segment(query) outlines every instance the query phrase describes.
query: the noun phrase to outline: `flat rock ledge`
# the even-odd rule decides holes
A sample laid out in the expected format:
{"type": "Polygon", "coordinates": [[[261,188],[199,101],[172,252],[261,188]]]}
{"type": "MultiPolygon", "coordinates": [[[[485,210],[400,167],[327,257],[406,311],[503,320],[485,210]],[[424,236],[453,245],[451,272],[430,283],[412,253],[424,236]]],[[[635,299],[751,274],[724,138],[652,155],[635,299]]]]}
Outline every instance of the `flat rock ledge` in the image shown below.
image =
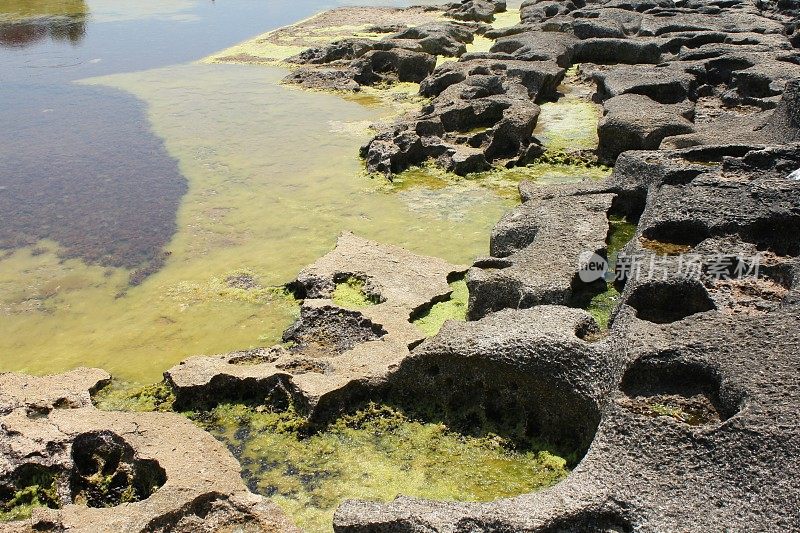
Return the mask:
{"type": "Polygon", "coordinates": [[[381,389],[387,375],[409,356],[411,348],[425,339],[425,333],[412,323],[412,319],[439,301],[446,300],[452,290],[447,282],[466,270],[467,266],[453,265],[439,259],[417,255],[398,247],[379,244],[345,232],[339,237],[335,249],[301,272],[292,286],[302,301],[300,317],[284,334],[284,345],[214,356],[198,356],[189,358],[166,372],[165,377],[175,390],[177,408],[214,404],[219,401],[244,400],[264,401],[279,407],[293,406],[309,417],[312,423],[322,423],[339,414],[368,391],[381,389]],[[343,307],[334,301],[337,285],[355,284],[368,302],[355,308],[343,307]]]}
{"type": "Polygon", "coordinates": [[[248,491],[240,477],[240,466],[224,446],[184,417],[170,413],[129,413],[100,411],[92,406],[90,393],[110,382],[111,376],[102,370],[81,368],[64,374],[39,377],[13,373],[0,374],[0,491],[15,493],[28,478],[41,485],[44,479],[53,479],[51,504],[60,508],[37,507],[29,520],[0,523],[0,532],[60,531],[88,532],[215,532],[220,531],[287,532],[298,531],[277,507],[266,499],[248,491]]]}

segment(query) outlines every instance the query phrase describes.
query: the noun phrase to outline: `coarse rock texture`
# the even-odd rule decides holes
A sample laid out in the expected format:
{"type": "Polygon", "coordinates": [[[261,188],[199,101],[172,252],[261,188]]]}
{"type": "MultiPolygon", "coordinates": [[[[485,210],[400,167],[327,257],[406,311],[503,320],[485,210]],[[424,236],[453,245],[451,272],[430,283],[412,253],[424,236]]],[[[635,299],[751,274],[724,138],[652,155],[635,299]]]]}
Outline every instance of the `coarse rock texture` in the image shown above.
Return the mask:
{"type": "Polygon", "coordinates": [[[551,62],[500,62],[493,60],[476,59],[452,65],[448,63],[437,69],[422,85],[422,93],[436,96],[419,114],[401,120],[388,127],[361,149],[369,171],[392,175],[433,157],[441,167],[460,175],[489,169],[496,162],[521,162],[531,160],[545,151],[532,136],[541,109],[532,101],[540,93],[553,91],[564,75],[564,71],[551,62]]]}
{"type": "MultiPolygon", "coordinates": [[[[800,401],[800,308],[798,297],[800,182],[790,176],[800,165],[800,144],[767,147],[725,146],[659,152],[633,151],[624,153],[611,177],[605,182],[564,191],[563,197],[615,196],[608,211],[640,220],[637,235],[623,250],[626,262],[636,258],[645,271],[638,274],[617,262],[621,295],[607,336],[598,335],[592,321],[580,311],[547,304],[517,311],[515,301],[475,322],[447,325],[438,335],[417,347],[395,377],[409,395],[428,397],[482,422],[494,418],[556,443],[561,435],[573,435],[579,450],[592,441],[579,465],[566,480],[542,492],[486,503],[435,502],[401,497],[390,503],[347,501],[338,509],[333,523],[337,532],[505,531],[536,532],[595,531],[791,531],[800,523],[800,495],[794,488],[793,462],[800,452],[800,429],[793,420],[800,401]]],[[[536,249],[541,212],[532,208],[518,220],[502,220],[495,233],[536,249]]],[[[527,185],[521,188],[526,204],[558,195],[527,185]]],[[[544,278],[551,266],[530,262],[525,274],[544,278]]],[[[471,269],[471,292],[483,290],[471,269]]],[[[567,230],[561,245],[567,247],[576,237],[567,230]]],[[[558,207],[559,211],[576,211],[572,204],[558,207]]],[[[502,253],[502,240],[492,243],[502,253]]]]}
{"type": "Polygon", "coordinates": [[[797,28],[784,8],[771,9],[746,1],[709,5],[676,3],[671,1],[646,2],[523,2],[520,25],[501,28],[480,28],[485,38],[494,40],[488,52],[457,53],[458,60],[440,65],[421,82],[420,94],[433,99],[421,112],[400,118],[395,125],[384,126],[362,150],[368,171],[392,175],[431,159],[443,169],[463,175],[503,166],[527,165],[545,151],[527,126],[529,120],[537,120],[531,110],[511,128],[513,135],[495,142],[492,138],[508,119],[505,113],[481,111],[495,107],[498,94],[518,118],[519,110],[560,96],[556,89],[564,70],[580,63],[581,75],[598,87],[593,99],[604,104],[605,117],[597,129],[601,140],[597,154],[602,162],[611,163],[625,150],[657,149],[666,137],[673,147],[714,144],[714,133],[721,130],[728,141],[737,137],[769,144],[791,140],[798,130],[785,110],[797,108],[795,79],[800,78],[800,54],[789,37],[797,28]],[[523,69],[525,63],[535,66],[551,65],[551,70],[534,74],[534,88],[527,84],[527,94],[515,86],[521,79],[500,72],[523,69]],[[472,135],[456,135],[438,125],[439,109],[458,108],[462,117],[455,131],[472,135]]]}
{"type": "Polygon", "coordinates": [[[501,435],[513,439],[533,438],[564,450],[586,452],[599,421],[601,390],[594,386],[608,369],[608,355],[605,345],[588,342],[588,338],[598,330],[596,322],[585,311],[560,306],[542,305],[531,309],[518,311],[504,310],[472,322],[447,322],[439,334],[418,346],[389,378],[388,401],[411,412],[420,411],[429,416],[434,413],[451,427],[467,433],[477,430],[501,435]]]}
{"type": "Polygon", "coordinates": [[[425,339],[425,333],[411,322],[412,318],[435,303],[447,298],[453,289],[447,283],[467,268],[433,258],[416,255],[397,247],[378,244],[345,232],[339,239],[335,249],[301,272],[291,287],[303,300],[300,319],[284,333],[285,345],[215,356],[200,356],[189,358],[166,372],[165,376],[176,392],[176,408],[212,405],[220,401],[253,400],[284,408],[292,406],[308,416],[312,424],[324,424],[361,398],[366,390],[380,390],[388,373],[408,356],[410,348],[425,339]],[[362,293],[363,303],[359,305],[337,304],[336,290],[342,284],[351,286],[362,293]]]}
{"type": "Polygon", "coordinates": [[[505,0],[463,0],[460,2],[453,3],[445,6],[445,15],[451,18],[459,20],[487,22],[493,22],[495,14],[505,12],[507,6],[505,0]]]}
{"type": "Polygon", "coordinates": [[[607,235],[609,231],[608,214],[614,199],[614,194],[596,190],[592,184],[587,185],[542,187],[534,189],[524,203],[503,217],[493,230],[490,243],[491,257],[478,259],[467,275],[470,294],[468,316],[473,320],[498,310],[509,308],[524,308],[545,304],[569,304],[591,289],[578,278],[582,253],[589,252],[605,256],[607,235]]]}
{"type": "Polygon", "coordinates": [[[493,26],[495,15],[506,10],[504,1],[468,0],[446,6],[397,10],[381,8],[339,8],[263,36],[249,47],[244,45],[217,56],[215,60],[245,62],[279,51],[296,50],[293,54],[273,54],[293,70],[283,81],[310,89],[357,92],[368,86],[372,92],[396,83],[419,83],[422,109],[405,113],[392,123],[375,124],[376,135],[360,150],[368,171],[389,177],[426,161],[459,175],[533,163],[547,151],[535,134],[540,104],[565,96],[558,90],[566,70],[579,65],[582,79],[597,86],[593,99],[604,106],[605,115],[597,130],[601,141],[596,155],[602,163],[613,163],[623,151],[657,149],[663,141],[668,148],[732,143],[773,144],[796,139],[800,53],[796,48],[798,27],[794,7],[772,2],[741,0],[709,3],[666,0],[523,1],[519,24],[493,26]],[[351,28],[337,39],[326,28],[351,28]],[[376,23],[367,25],[371,13],[376,23]]]}
{"type": "Polygon", "coordinates": [[[0,523],[0,531],[151,532],[206,532],[230,530],[276,532],[297,531],[274,504],[248,491],[240,477],[240,467],[223,445],[180,415],[168,413],[128,413],[99,411],[92,406],[89,393],[110,382],[110,375],[98,369],[79,369],[62,375],[37,377],[9,373],[1,374],[0,423],[0,490],[3,495],[25,489],[26,478],[41,484],[43,479],[53,479],[51,507],[34,507],[31,519],[0,523]]]}
{"type": "Polygon", "coordinates": [[[665,137],[690,133],[694,131],[691,120],[694,115],[694,105],[688,102],[676,104],[662,104],[646,96],[630,92],[611,98],[604,103],[604,116],[598,124],[598,135],[599,139],[598,154],[600,159],[613,164],[621,153],[628,150],[648,150],[657,149],[665,137]]]}
{"type": "Polygon", "coordinates": [[[205,61],[213,63],[279,64],[286,67],[285,60],[310,48],[316,49],[327,46],[336,41],[360,39],[367,42],[379,40],[389,34],[398,32],[411,27],[437,22],[441,19],[441,9],[423,6],[402,9],[386,7],[360,7],[342,7],[325,11],[300,22],[265,33],[245,42],[209,56],[205,61]]]}

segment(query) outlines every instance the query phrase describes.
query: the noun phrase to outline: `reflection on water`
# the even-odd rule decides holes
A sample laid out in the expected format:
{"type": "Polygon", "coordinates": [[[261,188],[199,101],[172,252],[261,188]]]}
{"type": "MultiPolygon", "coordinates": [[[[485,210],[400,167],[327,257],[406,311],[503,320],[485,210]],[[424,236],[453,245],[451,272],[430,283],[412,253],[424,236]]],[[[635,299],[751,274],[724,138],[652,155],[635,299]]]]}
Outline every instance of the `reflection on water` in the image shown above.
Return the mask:
{"type": "Polygon", "coordinates": [[[0,47],[24,47],[50,38],[54,41],[68,42],[74,45],[80,43],[86,32],[86,20],[90,10],[84,0],[1,0],[0,5],[0,47]]]}
{"type": "Polygon", "coordinates": [[[165,247],[175,231],[175,217],[180,199],[186,191],[186,181],[179,172],[176,162],[165,151],[161,140],[153,135],[140,104],[136,99],[119,91],[70,85],[65,87],[4,87],[2,93],[15,101],[15,105],[0,107],[0,123],[16,126],[0,128],[0,211],[4,221],[0,228],[0,249],[34,245],[43,238],[58,242],[62,257],[78,257],[87,262],[107,266],[144,269],[136,276],[159,265],[165,247]]]}

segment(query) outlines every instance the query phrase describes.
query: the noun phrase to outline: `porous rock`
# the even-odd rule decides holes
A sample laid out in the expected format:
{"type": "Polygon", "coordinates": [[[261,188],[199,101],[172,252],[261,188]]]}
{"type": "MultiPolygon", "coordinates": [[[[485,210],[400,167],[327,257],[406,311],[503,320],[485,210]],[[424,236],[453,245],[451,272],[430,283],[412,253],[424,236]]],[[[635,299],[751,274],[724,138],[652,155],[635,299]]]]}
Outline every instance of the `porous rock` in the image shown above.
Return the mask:
{"type": "Polygon", "coordinates": [[[277,532],[298,531],[273,503],[248,491],[240,476],[240,466],[224,446],[184,417],[174,413],[129,413],[99,411],[91,405],[90,394],[110,381],[110,375],[99,369],[79,369],[65,374],[37,377],[11,373],[1,374],[0,425],[0,485],[4,491],[19,489],[18,485],[32,475],[39,484],[45,472],[55,480],[55,508],[35,507],[31,519],[0,524],[0,531],[151,532],[209,532],[241,527],[254,531],[277,532]]]}
{"type": "Polygon", "coordinates": [[[525,308],[545,304],[568,304],[587,288],[578,278],[582,254],[587,252],[604,255],[609,227],[607,217],[615,195],[589,186],[571,187],[541,187],[530,191],[531,196],[521,205],[503,217],[493,230],[490,243],[490,257],[478,259],[468,273],[468,285],[470,290],[469,315],[472,319],[480,318],[494,311],[507,308],[525,308]]]}
{"type": "Polygon", "coordinates": [[[296,293],[303,298],[300,319],[283,334],[286,345],[215,356],[198,356],[189,358],[166,372],[165,376],[174,389],[178,408],[213,405],[223,400],[247,400],[263,402],[282,408],[293,406],[308,416],[312,424],[323,424],[363,396],[365,391],[381,389],[388,373],[409,355],[409,347],[420,343],[426,336],[410,319],[419,311],[452,293],[447,281],[467,267],[450,264],[442,260],[417,255],[394,246],[378,244],[345,232],[339,237],[336,248],[302,271],[292,285],[296,293]],[[365,296],[375,304],[354,309],[343,308],[332,300],[336,285],[356,279],[362,283],[365,296]]]}

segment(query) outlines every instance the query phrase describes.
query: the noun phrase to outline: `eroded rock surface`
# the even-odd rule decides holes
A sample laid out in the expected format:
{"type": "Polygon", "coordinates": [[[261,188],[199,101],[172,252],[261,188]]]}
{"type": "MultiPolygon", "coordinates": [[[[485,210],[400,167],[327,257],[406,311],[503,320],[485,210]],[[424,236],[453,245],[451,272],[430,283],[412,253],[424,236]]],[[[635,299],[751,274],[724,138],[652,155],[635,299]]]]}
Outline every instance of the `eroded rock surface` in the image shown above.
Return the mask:
{"type": "Polygon", "coordinates": [[[566,69],[579,64],[582,76],[596,85],[595,100],[604,104],[605,116],[599,126],[598,158],[612,164],[624,150],[658,149],[664,139],[674,147],[716,144],[715,133],[732,143],[735,138],[768,144],[796,138],[798,125],[789,118],[796,115],[796,81],[800,76],[800,55],[788,35],[797,27],[785,10],[772,11],[747,1],[709,6],[671,2],[524,2],[519,26],[482,29],[484,37],[494,40],[488,52],[457,53],[458,61],[441,64],[422,81],[420,93],[433,99],[420,113],[408,115],[382,130],[361,150],[368,170],[389,176],[429,160],[445,169],[463,175],[498,166],[527,165],[544,151],[528,125],[537,121],[534,103],[559,98],[556,88],[566,69]],[[443,110],[458,110],[458,123],[439,122],[443,110]],[[508,74],[513,71],[537,71],[526,79],[508,74]]]}
{"type": "Polygon", "coordinates": [[[11,373],[1,374],[0,423],[0,491],[5,499],[16,491],[39,490],[35,496],[43,506],[33,508],[31,519],[0,523],[0,531],[153,532],[207,532],[229,530],[276,532],[298,531],[274,504],[248,491],[241,479],[239,465],[222,444],[180,415],[168,413],[128,413],[99,411],[92,406],[89,393],[111,381],[108,374],[98,369],[80,369],[61,375],[37,377],[11,373]]]}
{"type": "Polygon", "coordinates": [[[615,195],[584,186],[568,187],[553,186],[533,189],[524,203],[503,217],[492,232],[490,247],[491,257],[478,259],[468,274],[468,284],[470,288],[469,315],[472,319],[480,318],[493,311],[509,308],[525,308],[545,304],[568,304],[587,288],[577,277],[580,267],[579,256],[584,252],[604,254],[609,226],[607,216],[615,195]]]}
{"type": "MultiPolygon", "coordinates": [[[[628,151],[621,156],[611,177],[604,182],[553,191],[531,185],[521,186],[524,204],[499,223],[492,240],[493,255],[514,259],[520,247],[537,260],[515,265],[526,278],[546,280],[553,266],[546,259],[560,251],[543,234],[542,220],[562,219],[553,237],[567,252],[577,236],[569,229],[588,217],[580,201],[603,200],[596,208],[600,221],[608,214],[623,214],[639,222],[637,233],[623,250],[624,257],[638,259],[641,272],[617,266],[621,293],[608,334],[598,335],[593,321],[564,306],[537,305],[523,310],[512,298],[499,302],[484,319],[443,328],[439,335],[420,345],[395,377],[417,397],[433,398],[469,421],[500,420],[557,443],[559,431],[591,442],[584,458],[566,481],[542,492],[484,504],[433,502],[402,497],[388,504],[348,500],[336,512],[335,529],[342,532],[377,531],[709,531],[717,529],[783,531],[797,528],[799,502],[788,466],[800,451],[800,430],[792,421],[800,399],[800,308],[798,304],[800,185],[793,169],[800,168],[798,143],[766,147],[733,145],[666,151],[628,151]],[[561,197],[574,201],[552,210],[536,208],[561,197]]],[[[470,273],[471,299],[518,287],[513,279],[500,280],[505,269],[497,257],[494,265],[480,259],[470,273]]]]}
{"type": "Polygon", "coordinates": [[[312,423],[324,423],[369,391],[381,389],[388,373],[410,354],[409,349],[424,340],[425,333],[410,321],[413,316],[433,303],[446,298],[452,290],[447,281],[467,268],[433,258],[420,256],[394,246],[382,245],[345,233],[339,239],[335,249],[301,272],[292,286],[303,300],[300,319],[284,333],[285,345],[217,356],[199,356],[190,358],[164,373],[176,392],[178,408],[234,400],[259,400],[280,407],[293,406],[310,417],[312,423]],[[336,301],[337,286],[349,285],[361,294],[363,302],[350,305],[345,301],[336,301]]]}

